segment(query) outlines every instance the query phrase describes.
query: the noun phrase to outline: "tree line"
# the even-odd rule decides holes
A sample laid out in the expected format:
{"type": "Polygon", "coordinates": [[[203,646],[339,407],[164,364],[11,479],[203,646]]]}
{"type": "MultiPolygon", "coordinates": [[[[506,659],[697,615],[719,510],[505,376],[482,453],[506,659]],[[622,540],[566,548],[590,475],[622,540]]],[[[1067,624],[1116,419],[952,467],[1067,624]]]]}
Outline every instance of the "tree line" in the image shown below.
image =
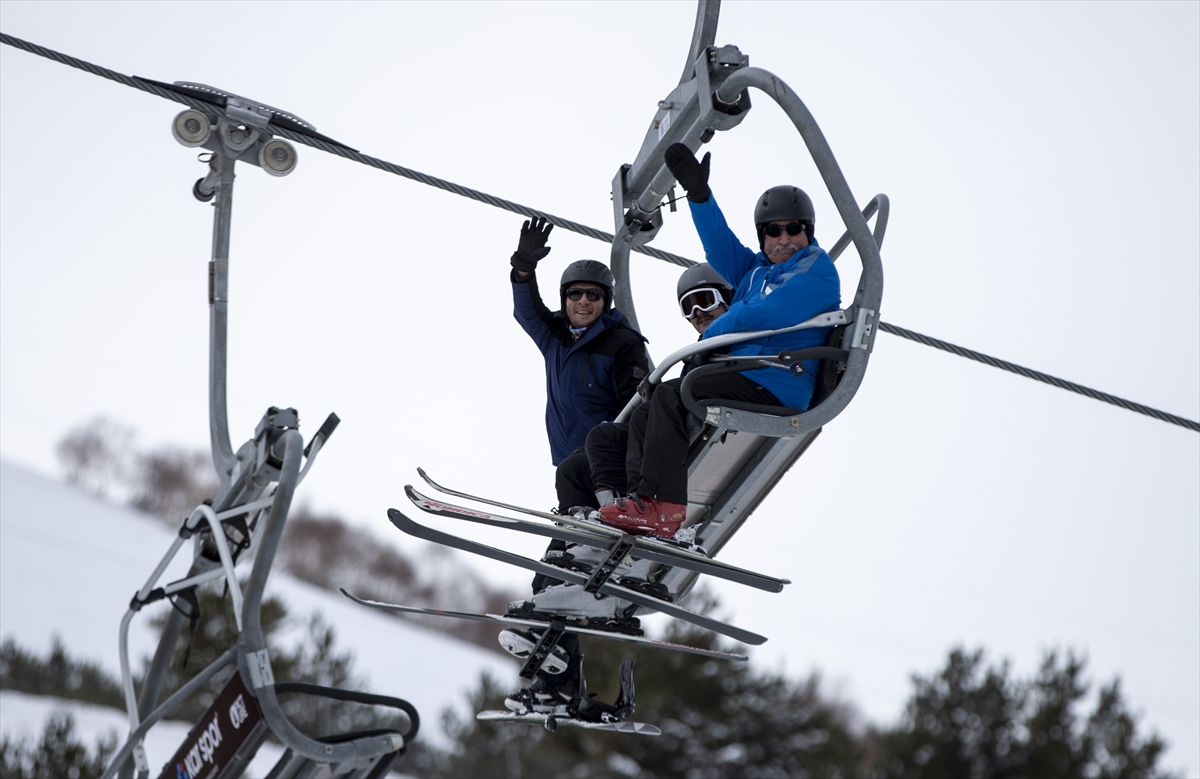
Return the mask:
{"type": "MultiPolygon", "coordinates": [[[[1096,687],[1086,674],[1086,657],[1072,650],[1048,651],[1031,677],[1017,677],[1007,661],[990,659],[983,649],[952,648],[940,668],[911,677],[911,694],[896,722],[886,726],[864,723],[852,703],[829,694],[817,672],[798,679],[737,663],[587,637],[582,641],[592,692],[611,702],[618,692],[617,667],[626,656],[634,656],[638,704],[634,719],[659,726],[662,737],[645,737],[559,727],[556,733],[518,723],[483,723],[450,709],[439,714],[450,745],[438,749],[419,737],[397,764],[399,772],[431,777],[629,776],[634,777],[914,777],[1133,779],[1171,775],[1160,763],[1167,743],[1155,732],[1146,732],[1115,678],[1096,687]]],[[[207,458],[175,449],[120,456],[104,449],[122,438],[95,421],[65,438],[58,454],[70,481],[100,494],[123,490],[125,501],[176,523],[206,496],[207,458]]],[[[326,587],[352,571],[368,571],[358,584],[364,587],[390,565],[399,572],[365,593],[380,598],[448,595],[448,589],[429,585],[417,561],[383,556],[336,517],[293,517],[302,531],[286,538],[280,555],[287,569],[326,587]]],[[[270,598],[263,603],[263,624],[276,679],[362,689],[351,652],[337,649],[335,631],[318,616],[292,617],[282,602],[270,598]],[[300,620],[302,641],[293,646],[277,646],[281,628],[300,620]]],[[[120,706],[119,687],[98,667],[71,659],[58,644],[44,661],[7,640],[0,649],[0,688],[120,706]]],[[[116,743],[111,737],[88,749],[73,736],[69,719],[60,716],[49,721],[41,739],[0,740],[0,776],[96,776],[116,743]]],[[[202,622],[177,648],[163,698],[237,641],[229,597],[214,586],[199,590],[202,622]]],[[[398,725],[392,713],[350,703],[297,699],[284,702],[293,721],[311,736],[398,725]]],[[[470,712],[501,708],[513,681],[480,677],[465,703],[470,712]]],[[[662,639],[725,651],[738,651],[723,639],[687,624],[673,624],[662,639]]],[[[192,696],[175,716],[194,722],[219,692],[232,668],[192,696]]],[[[489,590],[481,583],[466,595],[473,611],[489,590]]],[[[494,627],[470,637],[494,647],[494,627]]],[[[712,596],[700,593],[702,612],[720,607],[712,596]]],[[[437,712],[422,712],[426,729],[435,726],[437,712]]],[[[404,690],[377,691],[404,698],[404,690]]]]}

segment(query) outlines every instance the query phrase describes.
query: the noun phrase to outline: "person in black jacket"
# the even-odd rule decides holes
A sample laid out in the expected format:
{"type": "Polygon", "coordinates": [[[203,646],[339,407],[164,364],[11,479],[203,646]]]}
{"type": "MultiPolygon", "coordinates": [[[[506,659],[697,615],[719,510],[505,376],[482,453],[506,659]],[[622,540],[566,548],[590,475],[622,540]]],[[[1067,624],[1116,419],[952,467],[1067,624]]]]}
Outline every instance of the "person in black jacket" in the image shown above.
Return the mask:
{"type": "Polygon", "coordinates": [[[559,284],[560,310],[552,312],[542,301],[536,275],[536,264],[551,251],[546,243],[553,226],[538,218],[524,222],[517,251],[511,256],[514,316],[537,345],[545,360],[547,400],[545,418],[553,465],[557,465],[584,445],[589,430],[600,422],[612,421],[637,391],[638,384],[648,375],[649,361],[643,336],[631,327],[620,312],[612,307],[614,279],[606,265],[594,260],[579,260],[566,267],[559,284]]]}
{"type": "MultiPolygon", "coordinates": [[[[564,459],[557,468],[556,481],[560,514],[574,513],[571,509],[601,507],[626,493],[627,469],[637,470],[637,465],[626,462],[629,425],[604,422],[591,429],[585,449],[564,459]]],[[[582,656],[577,635],[567,633],[559,641],[530,686],[508,695],[505,702],[509,710],[569,716],[568,709],[576,699],[582,677],[582,656]]],[[[700,336],[727,310],[735,290],[706,262],[687,269],[680,278],[676,288],[680,311],[700,336]]],[[[599,613],[624,604],[613,598],[583,600],[584,607],[595,605],[600,610],[593,615],[577,611],[580,602],[573,588],[540,573],[533,580],[534,600],[510,603],[509,612],[519,616],[526,610],[554,613],[575,614],[581,616],[614,618],[614,613],[599,613]]],[[[518,628],[506,628],[497,636],[502,647],[519,658],[527,659],[536,646],[540,635],[518,628]]],[[[554,557],[594,565],[605,555],[598,550],[551,540],[545,559],[550,562],[554,557]]],[[[615,575],[643,579],[646,561],[625,559],[615,575]]],[[[643,403],[634,411],[633,424],[645,425],[647,404],[643,403]]],[[[612,708],[598,703],[598,712],[612,708]]]]}
{"type": "MultiPolygon", "coordinates": [[[[572,456],[559,465],[556,476],[560,513],[575,513],[569,510],[576,507],[599,508],[610,504],[627,494],[629,484],[635,483],[641,465],[637,450],[627,451],[630,424],[644,430],[650,404],[642,403],[634,411],[629,423],[617,424],[602,423],[593,428],[588,434],[583,458],[572,456]]],[[[676,296],[679,302],[680,312],[702,339],[709,325],[727,311],[735,290],[708,262],[689,267],[678,279],[676,296]]],[[[689,362],[684,367],[681,376],[686,375],[692,366],[689,362]]]]}

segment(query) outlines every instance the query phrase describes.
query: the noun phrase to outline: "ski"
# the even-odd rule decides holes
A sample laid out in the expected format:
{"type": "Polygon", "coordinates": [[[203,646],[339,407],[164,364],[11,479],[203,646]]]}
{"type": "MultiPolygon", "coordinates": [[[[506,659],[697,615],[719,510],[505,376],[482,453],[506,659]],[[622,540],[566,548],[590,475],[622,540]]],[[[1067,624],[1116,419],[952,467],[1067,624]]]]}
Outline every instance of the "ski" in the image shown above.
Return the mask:
{"type": "Polygon", "coordinates": [[[485,711],[477,714],[476,719],[484,721],[506,721],[542,724],[549,730],[553,731],[561,724],[590,729],[657,736],[661,734],[661,730],[655,726],[644,723],[627,721],[606,723],[600,722],[590,722],[567,717],[557,717],[552,715],[536,713],[519,713],[508,711],[485,711]]]}
{"type": "MultiPolygon", "coordinates": [[[[414,505],[429,513],[494,526],[603,549],[611,548],[624,534],[617,530],[607,534],[598,531],[598,526],[587,525],[586,529],[579,528],[574,523],[564,526],[500,516],[430,499],[409,485],[405,485],[405,492],[414,505]]],[[[710,575],[771,592],[780,592],[789,580],[778,579],[712,560],[693,553],[684,553],[674,546],[656,543],[644,537],[632,536],[634,548],[630,556],[710,575]]]]}
{"type": "MultiPolygon", "coordinates": [[[[544,630],[550,626],[544,621],[499,615],[471,613],[406,606],[375,601],[357,597],[343,588],[341,592],[344,596],[361,605],[385,611],[429,615],[515,626],[544,630]]],[[[567,623],[564,630],[571,633],[618,640],[731,661],[748,661],[746,655],[707,649],[653,639],[647,637],[583,627],[567,623]]]]}
{"type": "MultiPolygon", "coordinates": [[[[413,536],[516,566],[566,582],[582,586],[588,583],[589,577],[571,570],[554,566],[502,550],[491,547],[419,524],[394,508],[388,511],[389,518],[401,531],[413,536]]],[[[722,634],[746,644],[758,645],[768,640],[762,635],[721,622],[705,615],[694,612],[680,606],[628,588],[607,582],[598,587],[601,593],[689,622],[702,628],[722,634]]]]}
{"type": "MultiPolygon", "coordinates": [[[[550,513],[493,500],[444,487],[433,480],[422,468],[418,467],[417,471],[424,481],[434,489],[444,494],[548,520],[557,524],[572,527],[582,531],[615,539],[624,535],[623,531],[600,523],[580,520],[573,517],[550,513]]],[[[771,577],[714,560],[705,555],[666,539],[652,536],[635,536],[635,542],[639,549],[657,550],[668,554],[718,567],[730,572],[736,572],[756,581],[772,583],[770,588],[746,581],[740,582],[779,593],[790,580],[771,577]]]]}

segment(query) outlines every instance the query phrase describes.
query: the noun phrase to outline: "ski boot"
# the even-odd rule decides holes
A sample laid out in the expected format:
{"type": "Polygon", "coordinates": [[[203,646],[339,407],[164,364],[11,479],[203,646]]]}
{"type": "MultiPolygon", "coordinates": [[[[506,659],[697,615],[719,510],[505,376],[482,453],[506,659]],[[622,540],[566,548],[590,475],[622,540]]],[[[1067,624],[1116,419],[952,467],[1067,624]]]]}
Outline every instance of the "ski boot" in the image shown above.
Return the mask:
{"type": "Polygon", "coordinates": [[[568,713],[575,719],[586,722],[612,723],[625,721],[635,710],[635,693],[633,677],[634,658],[630,657],[623,661],[620,667],[620,692],[615,703],[611,705],[596,699],[595,694],[587,692],[585,679],[582,670],[582,658],[580,662],[577,690],[568,707],[568,713]]]}
{"type": "Polygon", "coordinates": [[[587,622],[598,621],[602,623],[615,622],[625,622],[624,614],[632,604],[610,596],[597,596],[586,591],[582,586],[571,584],[555,584],[537,593],[531,599],[509,602],[507,613],[511,616],[526,617],[536,614],[570,618],[574,621],[580,619],[587,622]]]}
{"type": "Polygon", "coordinates": [[[633,493],[617,501],[599,510],[600,520],[604,523],[629,533],[646,534],[664,538],[671,538],[678,532],[686,518],[687,505],[657,500],[651,497],[642,496],[633,493]]]}
{"type": "MultiPolygon", "coordinates": [[[[607,559],[608,551],[584,545],[570,544],[566,550],[552,550],[547,552],[542,561],[561,567],[584,572],[590,572],[607,559]]],[[[613,573],[613,578],[618,580],[645,581],[649,578],[650,561],[643,559],[637,559],[627,556],[622,559],[613,573]]]]}
{"type": "Polygon", "coordinates": [[[575,696],[568,690],[576,685],[558,687],[542,676],[537,676],[529,686],[508,695],[505,699],[505,707],[518,714],[527,714],[531,713],[563,718],[570,717],[569,708],[575,696]]]}

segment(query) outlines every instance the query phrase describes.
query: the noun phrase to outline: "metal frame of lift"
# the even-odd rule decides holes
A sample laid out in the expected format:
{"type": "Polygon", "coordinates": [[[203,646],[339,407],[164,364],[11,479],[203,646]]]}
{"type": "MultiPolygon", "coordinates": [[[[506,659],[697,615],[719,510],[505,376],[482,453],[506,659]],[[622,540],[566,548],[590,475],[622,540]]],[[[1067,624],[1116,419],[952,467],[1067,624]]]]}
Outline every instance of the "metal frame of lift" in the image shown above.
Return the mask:
{"type": "MultiPolygon", "coordinates": [[[[687,64],[677,87],[659,105],[635,161],[620,168],[612,183],[615,227],[610,262],[616,280],[615,303],[636,328],[629,269],[630,250],[654,239],[662,225],[661,206],[676,183],[663,158],[667,146],[681,142],[695,153],[719,131],[731,130],[743,121],[751,106],[749,88],[755,88],[775,101],[797,128],[831,196],[847,231],[828,252],[834,261],[853,243],[862,267],[854,299],[846,308],[781,330],[731,334],[705,340],[673,353],[650,374],[650,384],[658,383],[673,365],[695,355],[746,341],[799,329],[838,326],[837,358],[829,360],[826,367],[837,372],[836,388],[800,414],[781,408],[777,414],[742,409],[733,403],[710,400],[702,409],[703,429],[690,454],[688,526],[696,529],[696,539],[711,555],[718,552],[829,422],[849,405],[864,378],[876,334],[883,288],[881,249],[890,209],[887,195],[877,194],[863,210],[858,206],[824,136],[806,106],[784,81],[767,71],[749,66],[749,59],[733,46],[714,47],[720,0],[700,0],[687,64]],[[867,220],[877,215],[873,233],[867,220]]],[[[674,568],[661,579],[676,598],[688,593],[698,575],[674,568]]],[[[625,421],[642,398],[636,396],[617,421],[625,421]]],[[[788,355],[793,364],[806,355],[788,355]]]]}
{"type": "MultiPolygon", "coordinates": [[[[272,137],[271,124],[321,138],[312,126],[285,112],[200,84],[160,84],[207,103],[212,111],[185,110],[175,118],[171,131],[183,146],[207,148],[209,172],[192,189],[201,202],[215,201],[212,252],[208,275],[210,314],[209,399],[211,447],[219,484],[215,498],[196,508],[182,524],[177,538],[141,589],[134,596],[120,626],[120,659],[130,734],[103,776],[147,777],[150,771],[143,740],[147,732],[223,669],[236,664],[237,671],[224,692],[194,728],[174,759],[184,763],[189,775],[228,779],[240,776],[270,731],[287,749],[269,776],[273,779],[307,776],[377,777],[384,775],[420,726],[416,710],[404,700],[312,685],[275,682],[259,618],[265,586],[279,546],[294,493],[340,420],[332,413],[306,446],[298,430],[297,410],[269,407],[251,438],[234,453],[229,439],[226,391],[229,243],[236,161],[255,164],[274,176],[285,176],[296,167],[296,151],[289,142],[272,137]],[[193,607],[187,597],[196,587],[223,581],[231,596],[239,641],[162,703],[158,703],[172,654],[193,607]],[[374,731],[311,739],[291,724],[280,705],[278,694],[297,693],[399,709],[407,714],[411,724],[407,732],[374,731]],[[134,615],[151,602],[182,595],[170,613],[138,697],[129,662],[128,631],[134,615]],[[188,539],[193,542],[193,560],[186,578],[159,587],[157,582],[188,539]],[[242,558],[254,558],[244,593],[236,577],[237,562],[242,558]]],[[[167,762],[163,775],[176,776],[172,762],[167,762]]]]}

